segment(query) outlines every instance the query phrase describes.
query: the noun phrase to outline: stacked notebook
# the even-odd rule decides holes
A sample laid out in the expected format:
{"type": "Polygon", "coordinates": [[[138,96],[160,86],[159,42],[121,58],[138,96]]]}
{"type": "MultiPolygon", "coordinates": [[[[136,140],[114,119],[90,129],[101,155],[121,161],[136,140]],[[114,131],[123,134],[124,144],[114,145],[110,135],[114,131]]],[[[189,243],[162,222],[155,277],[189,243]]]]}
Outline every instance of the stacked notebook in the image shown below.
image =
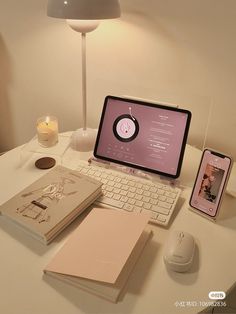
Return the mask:
{"type": "Polygon", "coordinates": [[[151,231],[146,228],[150,216],[144,214],[128,213],[111,209],[94,208],[85,219],[73,233],[65,244],[46,267],[44,271],[46,275],[49,275],[111,301],[116,303],[145,245],[150,237],[151,231]]]}
{"type": "Polygon", "coordinates": [[[46,244],[50,242],[84,210],[96,200],[102,194],[101,183],[76,171],[60,166],[58,166],[49,172],[5,203],[0,206],[0,213],[8,219],[13,222],[37,239],[46,244]]]}

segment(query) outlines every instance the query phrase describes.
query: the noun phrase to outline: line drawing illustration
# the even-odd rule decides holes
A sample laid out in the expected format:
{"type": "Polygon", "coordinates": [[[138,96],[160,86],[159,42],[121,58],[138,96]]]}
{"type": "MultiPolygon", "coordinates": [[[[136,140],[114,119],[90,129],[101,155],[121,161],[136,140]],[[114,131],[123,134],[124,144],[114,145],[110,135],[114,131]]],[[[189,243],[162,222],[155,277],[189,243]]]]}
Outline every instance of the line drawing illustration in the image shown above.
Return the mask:
{"type": "Polygon", "coordinates": [[[50,222],[51,215],[48,212],[49,208],[59,203],[63,198],[68,197],[77,193],[79,191],[72,190],[75,181],[69,178],[61,177],[59,181],[51,183],[37,189],[21,195],[24,198],[32,195],[36,197],[32,200],[27,202],[21,206],[16,209],[16,212],[24,217],[31,219],[40,223],[50,222]],[[65,188],[70,191],[68,192],[65,191],[65,188]]]}

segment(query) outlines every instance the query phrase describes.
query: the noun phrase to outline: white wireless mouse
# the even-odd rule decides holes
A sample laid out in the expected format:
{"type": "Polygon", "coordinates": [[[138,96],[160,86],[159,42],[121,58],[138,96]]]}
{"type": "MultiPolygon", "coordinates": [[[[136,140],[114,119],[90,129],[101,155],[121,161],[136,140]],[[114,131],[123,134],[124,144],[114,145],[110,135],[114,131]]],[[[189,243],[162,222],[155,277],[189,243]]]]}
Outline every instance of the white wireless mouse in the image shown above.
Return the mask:
{"type": "Polygon", "coordinates": [[[194,255],[195,249],[195,242],[193,236],[186,232],[180,231],[173,231],[170,235],[165,246],[164,254],[163,258],[165,263],[168,268],[177,272],[185,272],[189,270],[193,262],[194,255]]]}

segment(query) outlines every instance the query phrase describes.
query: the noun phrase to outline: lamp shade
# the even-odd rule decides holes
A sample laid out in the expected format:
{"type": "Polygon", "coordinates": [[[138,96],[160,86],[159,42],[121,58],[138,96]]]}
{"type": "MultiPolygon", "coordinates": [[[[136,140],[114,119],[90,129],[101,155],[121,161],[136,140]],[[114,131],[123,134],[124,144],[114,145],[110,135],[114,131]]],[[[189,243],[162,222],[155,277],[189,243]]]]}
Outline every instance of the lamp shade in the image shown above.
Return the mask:
{"type": "Polygon", "coordinates": [[[93,20],[108,19],[116,18],[120,17],[120,6],[118,0],[48,0],[47,13],[48,16],[57,18],[68,19],[93,20]]]}

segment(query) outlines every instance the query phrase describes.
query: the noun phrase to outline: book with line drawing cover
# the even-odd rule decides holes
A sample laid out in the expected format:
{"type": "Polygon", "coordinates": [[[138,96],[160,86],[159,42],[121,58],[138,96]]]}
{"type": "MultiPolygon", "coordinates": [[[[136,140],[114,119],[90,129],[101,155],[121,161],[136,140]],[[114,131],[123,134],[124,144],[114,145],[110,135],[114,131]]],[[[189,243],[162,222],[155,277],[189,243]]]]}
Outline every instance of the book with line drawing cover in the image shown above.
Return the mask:
{"type": "Polygon", "coordinates": [[[47,244],[78,216],[84,210],[89,206],[100,196],[102,192],[101,188],[102,184],[96,180],[82,174],[77,171],[61,166],[57,166],[44,175],[39,179],[27,187],[22,191],[0,206],[0,211],[2,216],[15,223],[29,233],[34,237],[44,243],[47,244]]]}

